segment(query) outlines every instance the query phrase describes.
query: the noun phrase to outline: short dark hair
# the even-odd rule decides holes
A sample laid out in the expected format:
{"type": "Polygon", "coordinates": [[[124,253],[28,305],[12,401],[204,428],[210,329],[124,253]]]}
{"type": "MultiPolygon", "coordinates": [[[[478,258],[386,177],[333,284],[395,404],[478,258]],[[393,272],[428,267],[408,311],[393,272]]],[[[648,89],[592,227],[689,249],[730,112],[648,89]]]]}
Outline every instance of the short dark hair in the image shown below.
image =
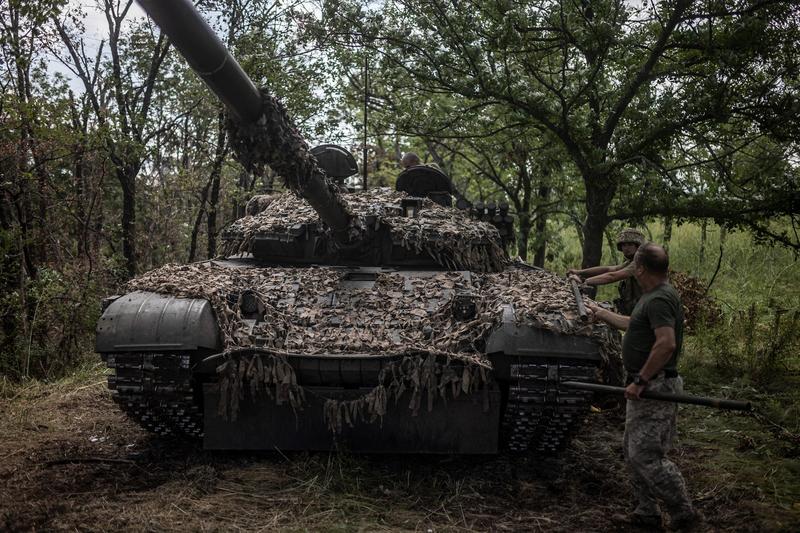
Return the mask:
{"type": "Polygon", "coordinates": [[[421,161],[420,157],[414,152],[406,152],[401,159],[401,165],[405,167],[420,165],[421,161]]]}
{"type": "Polygon", "coordinates": [[[638,249],[634,259],[636,264],[642,266],[649,272],[661,274],[666,274],[669,269],[669,260],[668,253],[660,246],[651,242],[648,242],[641,245],[638,249]]]}

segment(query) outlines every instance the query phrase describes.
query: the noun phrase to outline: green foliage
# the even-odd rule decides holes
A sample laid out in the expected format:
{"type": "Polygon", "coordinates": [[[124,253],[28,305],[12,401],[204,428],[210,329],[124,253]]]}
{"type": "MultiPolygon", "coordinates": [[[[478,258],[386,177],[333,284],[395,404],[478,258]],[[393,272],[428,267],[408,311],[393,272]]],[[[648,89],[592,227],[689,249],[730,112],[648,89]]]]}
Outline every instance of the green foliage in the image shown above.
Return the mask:
{"type": "MultiPolygon", "coordinates": [[[[511,3],[478,3],[465,10],[448,2],[408,0],[375,4],[356,0],[326,2],[317,38],[331,48],[356,80],[366,50],[371,51],[375,134],[421,139],[469,164],[469,170],[515,206],[521,221],[533,213],[538,219],[555,213],[584,220],[583,261],[594,264],[600,259],[603,229],[613,219],[643,221],[647,215],[669,215],[686,220],[709,218],[799,248],[795,233],[774,231],[763,220],[770,215],[797,215],[797,146],[793,141],[800,125],[800,105],[796,99],[796,49],[800,35],[797,11],[789,1],[765,3],[742,0],[724,6],[685,1],[636,4],[613,1],[582,3],[545,0],[511,3]],[[535,205],[530,188],[520,187],[516,165],[534,175],[527,185],[550,187],[553,198],[535,205]],[[531,153],[524,165],[509,153],[531,153]]],[[[520,223],[520,240],[526,239],[529,225],[520,223]]]]}
{"type": "Polygon", "coordinates": [[[800,348],[800,309],[795,308],[791,310],[780,307],[763,308],[752,303],[749,308],[728,313],[723,322],[697,334],[692,346],[698,355],[714,362],[715,366],[723,373],[737,377],[746,376],[753,382],[759,384],[769,383],[775,376],[798,367],[797,353],[800,348]]]}
{"type": "MultiPolygon", "coordinates": [[[[778,306],[792,309],[800,307],[800,263],[795,252],[758,241],[749,233],[740,231],[731,232],[712,224],[707,224],[706,241],[703,246],[701,224],[684,224],[674,228],[670,249],[671,262],[675,269],[696,275],[707,281],[711,280],[719,262],[719,270],[711,291],[727,311],[745,310],[754,302],[761,307],[769,307],[771,299],[778,306]]],[[[660,241],[663,230],[661,224],[650,224],[656,242],[660,241]]]]}
{"type": "Polygon", "coordinates": [[[17,288],[2,295],[0,305],[8,314],[18,318],[15,330],[9,332],[14,336],[8,337],[6,332],[0,332],[0,345],[4,347],[0,357],[0,373],[13,381],[23,378],[49,379],[60,376],[69,371],[92,350],[93,341],[91,334],[99,317],[99,301],[106,289],[98,287],[98,279],[90,279],[86,272],[69,267],[64,271],[58,271],[47,268],[40,268],[36,279],[29,279],[17,288]]]}

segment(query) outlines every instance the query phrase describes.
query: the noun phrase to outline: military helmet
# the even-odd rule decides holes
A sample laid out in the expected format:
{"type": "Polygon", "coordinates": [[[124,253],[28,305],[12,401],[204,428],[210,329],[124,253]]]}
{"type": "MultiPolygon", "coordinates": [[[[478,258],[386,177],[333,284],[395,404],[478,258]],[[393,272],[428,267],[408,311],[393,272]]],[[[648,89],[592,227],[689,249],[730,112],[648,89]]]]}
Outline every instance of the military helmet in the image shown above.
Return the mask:
{"type": "Polygon", "coordinates": [[[621,251],[622,244],[627,243],[634,243],[640,246],[646,241],[646,239],[643,233],[637,229],[633,228],[625,228],[618,234],[617,241],[617,249],[621,251]]]}

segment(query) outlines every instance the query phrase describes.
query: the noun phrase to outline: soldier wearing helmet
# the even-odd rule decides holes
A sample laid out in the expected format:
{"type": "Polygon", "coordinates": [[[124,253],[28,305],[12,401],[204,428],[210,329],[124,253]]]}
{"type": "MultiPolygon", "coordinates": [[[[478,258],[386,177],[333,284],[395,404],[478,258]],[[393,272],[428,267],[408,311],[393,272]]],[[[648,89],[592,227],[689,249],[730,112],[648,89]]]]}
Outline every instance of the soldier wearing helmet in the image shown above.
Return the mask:
{"type": "Polygon", "coordinates": [[[580,282],[582,280],[586,285],[596,286],[619,282],[618,288],[620,296],[614,302],[618,312],[629,317],[636,303],[642,295],[642,290],[633,274],[633,258],[640,245],[644,243],[646,239],[642,232],[634,228],[626,228],[619,233],[617,240],[617,247],[624,255],[625,261],[619,265],[592,267],[580,270],[570,268],[567,273],[570,277],[580,282]]]}

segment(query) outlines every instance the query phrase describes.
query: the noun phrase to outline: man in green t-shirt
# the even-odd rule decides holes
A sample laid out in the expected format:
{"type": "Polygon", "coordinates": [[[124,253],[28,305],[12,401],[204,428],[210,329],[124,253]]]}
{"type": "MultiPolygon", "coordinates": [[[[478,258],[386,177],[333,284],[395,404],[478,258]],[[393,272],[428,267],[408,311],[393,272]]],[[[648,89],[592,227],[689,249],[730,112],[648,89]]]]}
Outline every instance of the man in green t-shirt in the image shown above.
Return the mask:
{"type": "Polygon", "coordinates": [[[636,303],[641,296],[642,291],[633,274],[633,267],[632,260],[639,246],[645,242],[644,233],[634,228],[626,228],[619,233],[617,240],[617,247],[623,254],[625,261],[619,265],[590,267],[582,270],[570,269],[566,272],[571,278],[590,286],[596,286],[619,282],[618,286],[620,297],[614,301],[617,311],[624,315],[630,315],[636,303]]]}
{"type": "Polygon", "coordinates": [[[682,305],[678,293],[668,282],[669,257],[663,248],[652,243],[645,243],[640,246],[634,257],[633,272],[644,293],[629,316],[617,314],[592,304],[587,304],[593,318],[625,331],[622,348],[623,362],[628,376],[625,436],[623,443],[624,453],[632,478],[633,487],[638,499],[638,505],[628,520],[635,525],[654,527],[661,526],[660,503],[670,515],[672,529],[686,529],[697,525],[700,520],[691,503],[684,480],[677,466],[666,457],[676,435],[677,403],[641,399],[643,390],[672,393],[682,393],[682,381],[677,372],[677,361],[681,351],[683,336],[683,318],[682,305]]]}

